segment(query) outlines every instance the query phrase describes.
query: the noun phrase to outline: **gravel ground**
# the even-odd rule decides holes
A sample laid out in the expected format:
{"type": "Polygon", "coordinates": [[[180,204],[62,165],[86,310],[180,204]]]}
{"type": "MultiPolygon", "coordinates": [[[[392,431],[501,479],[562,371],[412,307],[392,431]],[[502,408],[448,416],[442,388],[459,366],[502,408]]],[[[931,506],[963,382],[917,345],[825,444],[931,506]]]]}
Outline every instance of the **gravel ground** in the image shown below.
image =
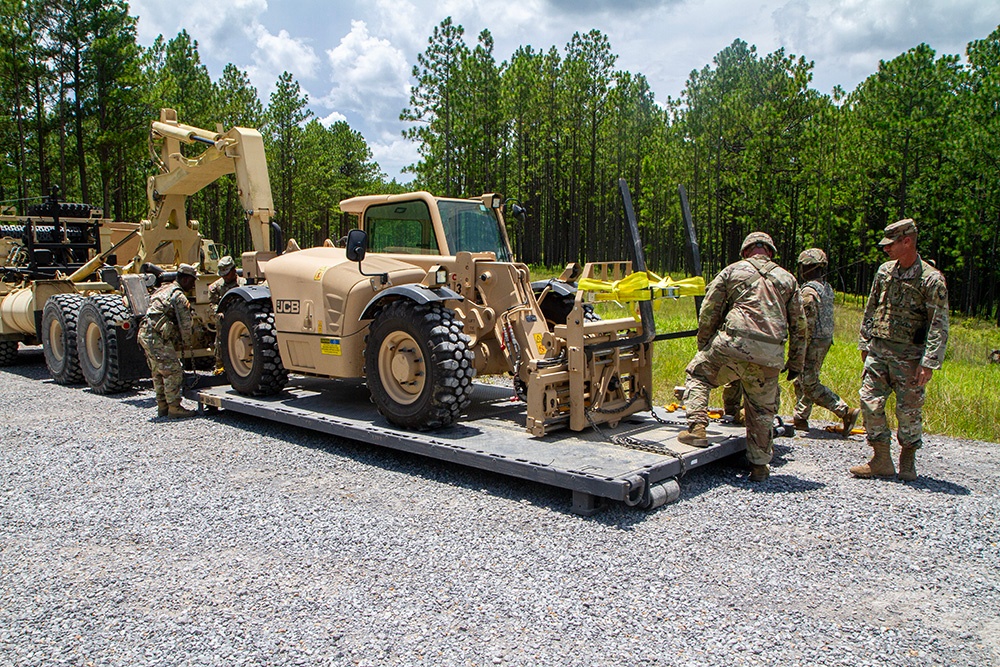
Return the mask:
{"type": "Polygon", "coordinates": [[[860,435],[847,442],[821,431],[781,441],[771,480],[752,486],[737,462],[719,462],[691,472],[683,479],[681,500],[649,513],[615,505],[588,519],[571,514],[569,493],[555,489],[226,413],[180,422],[157,419],[150,384],[120,397],[106,397],[49,382],[40,355],[28,350],[21,365],[0,371],[0,666],[13,665],[720,665],[1000,665],[1000,543],[997,444],[931,437],[918,457],[917,483],[854,480],[845,468],[864,460],[868,451],[860,435]]]}

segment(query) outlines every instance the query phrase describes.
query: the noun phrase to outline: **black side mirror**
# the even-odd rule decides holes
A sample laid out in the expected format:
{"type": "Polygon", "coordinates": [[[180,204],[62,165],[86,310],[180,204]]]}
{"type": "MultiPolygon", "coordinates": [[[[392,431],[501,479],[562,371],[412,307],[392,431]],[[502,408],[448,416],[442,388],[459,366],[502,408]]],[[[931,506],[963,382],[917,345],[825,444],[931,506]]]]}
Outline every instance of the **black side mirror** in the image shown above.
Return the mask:
{"type": "Polygon", "coordinates": [[[361,275],[379,278],[382,285],[388,284],[388,273],[382,273],[370,274],[364,272],[361,267],[361,262],[365,257],[367,250],[367,235],[365,231],[358,229],[351,229],[346,238],[346,256],[348,260],[358,262],[358,267],[361,275]]]}
{"type": "Polygon", "coordinates": [[[364,230],[356,229],[351,229],[346,238],[346,255],[348,260],[360,263],[365,257],[367,250],[367,235],[364,230]]]}

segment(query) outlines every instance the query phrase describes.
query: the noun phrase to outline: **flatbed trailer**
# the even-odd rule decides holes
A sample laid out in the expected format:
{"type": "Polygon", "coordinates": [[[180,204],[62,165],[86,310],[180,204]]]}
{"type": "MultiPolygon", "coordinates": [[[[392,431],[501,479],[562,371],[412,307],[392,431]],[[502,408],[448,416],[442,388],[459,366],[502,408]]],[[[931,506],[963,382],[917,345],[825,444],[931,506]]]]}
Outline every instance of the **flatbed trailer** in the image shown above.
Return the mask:
{"type": "MultiPolygon", "coordinates": [[[[513,397],[512,387],[477,382],[467,412],[458,424],[441,430],[422,432],[397,429],[376,412],[363,381],[331,380],[293,376],[285,390],[275,396],[251,397],[239,394],[228,385],[188,387],[184,396],[198,403],[199,410],[220,408],[332,435],[550,485],[572,491],[572,512],[587,516],[597,513],[605,501],[615,501],[644,509],[654,509],[680,497],[679,479],[690,470],[745,450],[745,428],[715,420],[708,429],[710,447],[699,450],[676,441],[677,434],[686,427],[683,412],[670,413],[661,408],[628,416],[612,428],[608,423],[580,432],[564,429],[536,438],[525,433],[526,405],[513,397]]],[[[202,385],[212,380],[211,376],[198,376],[202,385]]]]}

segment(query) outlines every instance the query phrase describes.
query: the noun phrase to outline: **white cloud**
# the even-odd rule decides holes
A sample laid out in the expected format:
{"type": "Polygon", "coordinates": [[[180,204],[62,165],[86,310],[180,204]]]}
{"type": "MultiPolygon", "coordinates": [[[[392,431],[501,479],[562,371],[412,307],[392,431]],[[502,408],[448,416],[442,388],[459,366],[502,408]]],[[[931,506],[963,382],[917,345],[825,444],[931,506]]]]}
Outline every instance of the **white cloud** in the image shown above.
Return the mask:
{"type": "Polygon", "coordinates": [[[433,13],[419,9],[414,3],[407,0],[377,0],[370,6],[375,10],[371,23],[379,34],[390,40],[406,53],[415,53],[423,49],[430,32],[427,25],[433,25],[443,19],[446,14],[435,20],[433,13]]]}
{"type": "Polygon", "coordinates": [[[267,12],[267,0],[202,0],[185,6],[182,14],[178,15],[176,3],[159,0],[133,0],[130,4],[131,11],[140,17],[138,29],[140,42],[148,44],[160,33],[169,41],[184,28],[197,42],[203,59],[227,62],[245,57],[245,47],[248,37],[255,35],[260,25],[260,17],[267,12]]]}
{"type": "Polygon", "coordinates": [[[338,122],[346,122],[347,120],[346,116],[338,112],[334,111],[324,117],[319,119],[319,121],[324,127],[329,128],[338,122]]]}
{"type": "Polygon", "coordinates": [[[876,71],[880,60],[889,60],[922,43],[928,43],[939,55],[964,53],[967,42],[982,31],[979,26],[995,25],[1000,18],[1000,11],[994,4],[977,0],[791,0],[774,9],[773,16],[779,44],[785,45],[787,50],[817,61],[817,79],[829,82],[827,88],[839,83],[849,91],[865,78],[876,71]]]}
{"type": "Polygon", "coordinates": [[[259,69],[269,71],[279,76],[281,72],[288,71],[297,79],[315,77],[320,60],[306,40],[299,38],[294,38],[284,29],[280,30],[277,35],[271,34],[262,24],[255,27],[256,37],[256,48],[251,56],[259,69]]]}
{"type": "Polygon", "coordinates": [[[336,47],[326,52],[333,86],[328,94],[322,101],[326,106],[364,118],[367,124],[378,132],[388,125],[398,126],[398,115],[408,100],[410,82],[409,77],[411,67],[406,56],[388,41],[371,35],[364,21],[352,21],[351,30],[336,47]]]}
{"type": "Polygon", "coordinates": [[[405,167],[418,162],[420,158],[417,145],[410,141],[399,138],[391,141],[368,141],[374,159],[385,173],[391,178],[395,178],[401,182],[407,182],[414,177],[410,174],[400,174],[401,170],[405,167]]]}

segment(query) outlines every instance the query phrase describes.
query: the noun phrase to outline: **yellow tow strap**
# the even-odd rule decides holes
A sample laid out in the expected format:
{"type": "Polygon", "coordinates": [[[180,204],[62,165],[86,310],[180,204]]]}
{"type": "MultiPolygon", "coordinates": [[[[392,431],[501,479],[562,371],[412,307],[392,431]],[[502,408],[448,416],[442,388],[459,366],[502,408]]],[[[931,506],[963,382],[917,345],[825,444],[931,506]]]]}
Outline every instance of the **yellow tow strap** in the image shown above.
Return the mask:
{"type": "Polygon", "coordinates": [[[662,278],[651,272],[635,272],[622,279],[615,281],[608,281],[584,278],[579,281],[577,289],[588,292],[593,292],[596,301],[616,301],[623,302],[644,301],[664,297],[700,296],[705,294],[705,282],[703,277],[697,276],[676,281],[668,277],[662,278]]]}
{"type": "MultiPolygon", "coordinates": [[[[824,427],[825,431],[839,434],[843,432],[842,426],[828,425],[824,427]]],[[[851,435],[865,434],[866,430],[862,427],[856,427],[851,430],[851,435]]]]}

